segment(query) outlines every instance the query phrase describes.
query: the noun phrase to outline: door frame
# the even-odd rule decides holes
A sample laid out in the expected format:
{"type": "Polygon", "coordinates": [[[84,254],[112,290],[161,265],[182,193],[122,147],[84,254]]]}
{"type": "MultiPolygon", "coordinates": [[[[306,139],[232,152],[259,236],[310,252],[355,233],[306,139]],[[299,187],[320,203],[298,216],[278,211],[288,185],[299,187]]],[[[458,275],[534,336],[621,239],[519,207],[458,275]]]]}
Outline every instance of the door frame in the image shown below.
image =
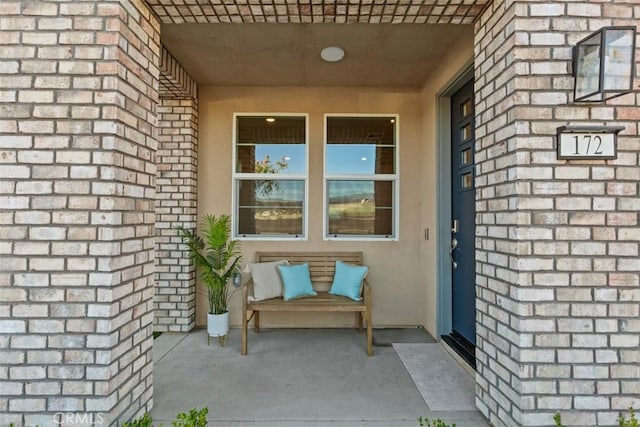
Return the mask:
{"type": "Polygon", "coordinates": [[[451,95],[458,91],[465,83],[474,78],[474,69],[473,58],[471,58],[460,71],[453,76],[437,96],[436,114],[437,126],[436,134],[437,172],[436,253],[437,312],[436,321],[436,339],[440,340],[441,335],[446,335],[452,333],[452,294],[451,290],[452,276],[452,269],[448,254],[451,242],[451,112],[451,95]]]}

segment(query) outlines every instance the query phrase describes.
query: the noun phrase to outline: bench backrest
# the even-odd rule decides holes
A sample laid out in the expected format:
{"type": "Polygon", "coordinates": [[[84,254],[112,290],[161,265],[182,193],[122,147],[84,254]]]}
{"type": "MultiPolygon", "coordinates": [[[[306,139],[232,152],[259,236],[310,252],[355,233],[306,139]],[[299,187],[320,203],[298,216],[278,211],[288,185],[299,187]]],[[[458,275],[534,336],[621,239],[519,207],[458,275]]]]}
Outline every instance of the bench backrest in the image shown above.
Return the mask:
{"type": "Polygon", "coordinates": [[[335,271],[335,261],[339,260],[347,263],[359,265],[363,265],[363,256],[362,252],[262,252],[258,251],[256,254],[256,262],[268,262],[286,259],[292,265],[306,262],[309,264],[310,276],[315,288],[318,285],[321,290],[331,284],[333,280],[335,271]]]}

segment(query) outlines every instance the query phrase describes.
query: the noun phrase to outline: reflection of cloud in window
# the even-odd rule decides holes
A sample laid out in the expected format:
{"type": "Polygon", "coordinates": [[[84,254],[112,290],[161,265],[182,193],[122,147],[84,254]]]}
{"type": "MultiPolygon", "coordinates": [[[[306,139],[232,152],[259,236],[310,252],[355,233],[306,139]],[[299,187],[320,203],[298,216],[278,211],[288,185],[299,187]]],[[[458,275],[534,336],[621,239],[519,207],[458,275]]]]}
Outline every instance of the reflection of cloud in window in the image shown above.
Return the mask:
{"type": "Polygon", "coordinates": [[[328,184],[329,198],[332,199],[338,198],[345,199],[355,199],[360,200],[369,199],[373,199],[374,195],[374,181],[361,181],[354,180],[350,181],[329,181],[328,184]]]}

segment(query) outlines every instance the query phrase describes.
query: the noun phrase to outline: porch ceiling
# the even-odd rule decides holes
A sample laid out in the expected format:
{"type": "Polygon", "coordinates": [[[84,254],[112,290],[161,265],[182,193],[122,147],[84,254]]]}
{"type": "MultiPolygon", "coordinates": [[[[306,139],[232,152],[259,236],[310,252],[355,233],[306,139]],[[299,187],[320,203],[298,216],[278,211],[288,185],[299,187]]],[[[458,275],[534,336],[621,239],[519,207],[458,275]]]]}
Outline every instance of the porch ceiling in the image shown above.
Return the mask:
{"type": "Polygon", "coordinates": [[[365,0],[356,2],[347,0],[145,0],[158,16],[162,23],[262,23],[401,23],[438,23],[471,24],[490,0],[365,0]]]}
{"type": "Polygon", "coordinates": [[[166,24],[162,26],[162,43],[200,86],[321,86],[420,87],[433,69],[470,25],[438,24],[348,24],[275,24],[257,23],[250,25],[222,24],[166,24]],[[325,63],[320,57],[320,52],[325,46],[341,46],[346,52],[344,60],[337,63],[325,63]]]}
{"type": "Polygon", "coordinates": [[[466,25],[471,24],[491,0],[364,0],[355,2],[350,0],[145,0],[163,23],[162,42],[199,85],[241,86],[308,85],[347,86],[418,86],[422,84],[437,61],[460,35],[466,25]],[[335,44],[345,49],[346,57],[340,64],[326,64],[319,59],[320,49],[335,44]],[[255,25],[234,26],[230,23],[251,23],[255,25]],[[290,24],[274,26],[265,23],[290,24]],[[341,23],[358,24],[342,26],[341,23]],[[329,24],[319,26],[310,23],[329,24]],[[382,25],[366,26],[373,23],[382,25]]]}

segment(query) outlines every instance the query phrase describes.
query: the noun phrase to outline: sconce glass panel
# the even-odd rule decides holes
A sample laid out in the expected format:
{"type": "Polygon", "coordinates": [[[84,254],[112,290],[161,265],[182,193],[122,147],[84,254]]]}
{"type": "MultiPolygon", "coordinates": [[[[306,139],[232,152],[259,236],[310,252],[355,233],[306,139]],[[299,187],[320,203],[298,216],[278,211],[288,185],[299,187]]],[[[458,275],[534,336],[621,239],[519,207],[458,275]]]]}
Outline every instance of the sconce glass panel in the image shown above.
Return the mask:
{"type": "Polygon", "coordinates": [[[588,99],[598,95],[600,82],[600,50],[602,34],[603,33],[599,32],[592,35],[576,46],[577,50],[576,67],[575,96],[575,100],[599,100],[597,99],[588,99]]]}
{"type": "Polygon", "coordinates": [[[617,29],[612,29],[605,32],[604,83],[603,87],[604,91],[621,91],[630,90],[632,86],[631,81],[633,70],[633,50],[635,34],[633,30],[617,29]]]}
{"type": "Polygon", "coordinates": [[[576,102],[584,101],[589,102],[602,101],[631,92],[633,87],[633,71],[635,47],[635,27],[605,27],[581,40],[574,48],[574,61],[573,68],[575,80],[574,93],[574,98],[576,102]]]}

